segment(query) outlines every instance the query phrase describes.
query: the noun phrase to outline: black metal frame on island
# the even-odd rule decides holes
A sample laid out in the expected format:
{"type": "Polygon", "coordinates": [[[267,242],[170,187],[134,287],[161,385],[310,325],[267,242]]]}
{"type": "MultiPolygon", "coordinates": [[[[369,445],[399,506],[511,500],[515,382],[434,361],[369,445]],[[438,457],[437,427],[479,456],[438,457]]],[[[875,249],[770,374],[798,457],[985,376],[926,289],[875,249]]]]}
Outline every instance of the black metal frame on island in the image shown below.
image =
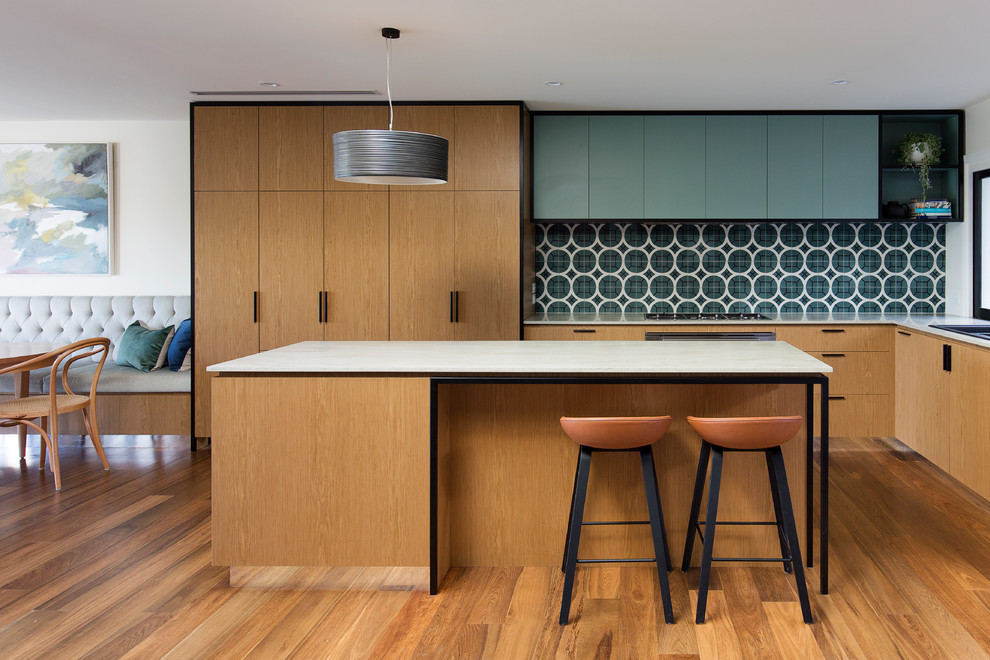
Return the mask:
{"type": "Polygon", "coordinates": [[[615,385],[650,385],[655,384],[688,385],[710,385],[798,384],[806,386],[805,409],[806,431],[806,511],[807,567],[814,566],[814,456],[815,446],[814,423],[814,385],[820,385],[820,442],[821,446],[819,543],[820,547],[820,593],[828,594],[828,537],[829,405],[828,377],[823,374],[793,375],[743,375],[618,377],[566,376],[559,377],[493,376],[452,377],[444,376],[430,377],[430,594],[437,594],[439,590],[438,499],[439,462],[438,441],[439,426],[438,387],[442,385],[498,384],[615,385]]]}

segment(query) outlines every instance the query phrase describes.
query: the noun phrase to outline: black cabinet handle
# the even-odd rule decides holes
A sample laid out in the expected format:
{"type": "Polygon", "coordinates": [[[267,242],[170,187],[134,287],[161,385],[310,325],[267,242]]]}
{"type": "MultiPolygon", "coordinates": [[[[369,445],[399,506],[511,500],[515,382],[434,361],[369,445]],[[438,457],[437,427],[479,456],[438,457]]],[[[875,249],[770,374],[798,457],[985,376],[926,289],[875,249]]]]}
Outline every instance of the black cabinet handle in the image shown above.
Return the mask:
{"type": "Polygon", "coordinates": [[[259,292],[254,290],[253,295],[253,322],[256,323],[258,322],[258,312],[259,292]]]}
{"type": "Polygon", "coordinates": [[[898,334],[905,336],[912,336],[912,334],[911,333],[898,330],[898,334]]]}
{"type": "Polygon", "coordinates": [[[843,353],[823,353],[821,357],[839,358],[843,358],[847,356],[843,353]]]}
{"type": "Polygon", "coordinates": [[[318,323],[324,323],[323,297],[322,292],[318,290],[318,323]]]}
{"type": "Polygon", "coordinates": [[[947,372],[951,372],[951,345],[947,344],[943,344],[943,370],[947,372]]]}
{"type": "Polygon", "coordinates": [[[846,397],[842,396],[828,396],[828,400],[833,401],[844,401],[846,397]]]}
{"type": "Polygon", "coordinates": [[[329,306],[328,291],[324,290],[322,293],[323,303],[323,319],[324,323],[329,323],[329,306]]]}
{"type": "Polygon", "coordinates": [[[454,291],[449,291],[449,322],[454,324],[455,320],[455,316],[454,305],[455,305],[454,298],[454,291]]]}
{"type": "Polygon", "coordinates": [[[846,329],[821,329],[821,332],[826,333],[844,333],[846,329]]]}
{"type": "Polygon", "coordinates": [[[596,331],[595,329],[581,328],[579,329],[573,329],[572,332],[575,333],[579,334],[588,333],[595,333],[596,331]]]}

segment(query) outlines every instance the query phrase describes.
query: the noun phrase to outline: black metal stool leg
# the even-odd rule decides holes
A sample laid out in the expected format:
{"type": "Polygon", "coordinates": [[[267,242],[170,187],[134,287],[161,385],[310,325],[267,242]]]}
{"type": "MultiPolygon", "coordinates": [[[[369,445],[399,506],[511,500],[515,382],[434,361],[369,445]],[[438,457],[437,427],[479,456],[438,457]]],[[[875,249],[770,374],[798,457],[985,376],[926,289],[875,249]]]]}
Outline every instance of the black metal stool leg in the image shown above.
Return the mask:
{"type": "Polygon", "coordinates": [[[572,509],[570,518],[564,572],[564,582],[560,618],[560,625],[566,625],[568,621],[579,543],[585,503],[592,451],[587,447],[581,446],[572,509]]]}
{"type": "Polygon", "coordinates": [[[652,536],[665,619],[666,623],[674,623],[670,591],[667,572],[670,568],[670,561],[666,533],[663,522],[662,511],[656,477],[651,446],[640,447],[640,453],[644,485],[648,506],[652,536]]]}
{"type": "Polygon", "coordinates": [[[723,450],[717,446],[713,446],[713,458],[711,472],[704,535],[696,618],[696,624],[704,623],[706,608],[715,533],[723,456],[723,450]]]}
{"type": "Polygon", "coordinates": [[[771,478],[777,482],[780,497],[781,511],[786,534],[791,552],[792,564],[804,621],[809,624],[813,622],[798,540],[798,537],[782,454],[780,447],[772,447],[767,452],[772,459],[770,463],[772,473],[771,478]]]}
{"type": "Polygon", "coordinates": [[[579,451],[578,461],[576,465],[575,472],[574,482],[572,490],[572,497],[568,517],[568,526],[565,538],[565,546],[562,558],[561,567],[561,572],[565,571],[566,562],[568,551],[568,547],[571,535],[571,522],[573,515],[575,496],[577,491],[580,471],[581,459],[581,455],[579,451]]]}
{"type": "Polygon", "coordinates": [[[711,451],[711,445],[703,441],[700,454],[698,467],[687,530],[685,546],[682,562],[682,572],[689,571],[695,536],[697,533],[696,526],[698,522],[701,503],[711,451]]]}
{"type": "MultiPolygon", "coordinates": [[[[769,450],[764,452],[767,465],[774,510],[776,526],[782,557],[790,557],[789,549],[783,526],[779,491],[777,482],[774,476],[773,465],[771,455],[769,450]]],[[[783,561],[783,567],[786,573],[791,573],[791,566],[789,561],[783,561]]]]}

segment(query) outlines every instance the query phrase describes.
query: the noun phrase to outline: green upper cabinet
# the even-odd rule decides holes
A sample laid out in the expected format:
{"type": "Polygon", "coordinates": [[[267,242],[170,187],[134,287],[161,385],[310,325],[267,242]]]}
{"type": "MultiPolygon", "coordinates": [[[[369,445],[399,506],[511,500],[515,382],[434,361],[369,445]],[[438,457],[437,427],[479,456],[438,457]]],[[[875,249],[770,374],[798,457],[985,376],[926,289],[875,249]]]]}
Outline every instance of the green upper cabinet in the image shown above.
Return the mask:
{"type": "Polygon", "coordinates": [[[706,118],[702,115],[679,116],[675,115],[650,115],[645,118],[644,134],[645,152],[645,201],[644,216],[648,219],[705,219],[706,189],[705,185],[706,141],[706,118]]]}
{"type": "Polygon", "coordinates": [[[933,189],[928,197],[950,200],[955,220],[962,217],[962,111],[840,112],[815,114],[653,114],[535,115],[533,129],[533,206],[535,220],[595,221],[644,219],[648,221],[878,220],[882,201],[906,202],[921,193],[915,172],[903,172],[893,161],[892,151],[898,137],[909,131],[932,132],[943,137],[947,154],[932,172],[933,189]]]}
{"type": "Polygon", "coordinates": [[[768,119],[766,115],[711,115],[706,117],[706,217],[713,219],[758,219],[767,217],[767,133],[768,119]]]}
{"type": "Polygon", "coordinates": [[[823,122],[823,214],[825,219],[876,219],[879,215],[879,116],[875,115],[824,115],[823,122]]]}
{"type": "Polygon", "coordinates": [[[534,157],[533,167],[534,185],[534,218],[539,219],[589,219],[589,117],[577,115],[557,116],[534,116],[534,157]]]}
{"type": "Polygon", "coordinates": [[[606,219],[642,219],[644,214],[644,117],[640,115],[628,115],[612,116],[590,116],[589,133],[589,187],[588,200],[590,217],[606,219]]]}
{"type": "Polygon", "coordinates": [[[822,172],[823,136],[823,117],[819,115],[770,115],[768,119],[767,157],[768,161],[767,200],[767,217],[771,219],[821,219],[823,215],[822,172]]]}

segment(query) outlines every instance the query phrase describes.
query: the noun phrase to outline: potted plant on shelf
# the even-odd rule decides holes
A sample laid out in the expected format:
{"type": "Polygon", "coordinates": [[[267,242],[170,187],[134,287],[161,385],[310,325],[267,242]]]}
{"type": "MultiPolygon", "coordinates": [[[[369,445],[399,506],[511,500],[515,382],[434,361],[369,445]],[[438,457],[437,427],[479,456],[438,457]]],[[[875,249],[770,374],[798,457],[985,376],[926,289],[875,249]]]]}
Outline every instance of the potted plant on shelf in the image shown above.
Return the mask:
{"type": "Polygon", "coordinates": [[[922,192],[922,202],[926,201],[926,192],[932,188],[930,177],[930,168],[938,164],[943,153],[942,138],[930,133],[922,133],[912,132],[906,134],[898,140],[895,152],[899,164],[905,169],[917,169],[922,192]]]}

